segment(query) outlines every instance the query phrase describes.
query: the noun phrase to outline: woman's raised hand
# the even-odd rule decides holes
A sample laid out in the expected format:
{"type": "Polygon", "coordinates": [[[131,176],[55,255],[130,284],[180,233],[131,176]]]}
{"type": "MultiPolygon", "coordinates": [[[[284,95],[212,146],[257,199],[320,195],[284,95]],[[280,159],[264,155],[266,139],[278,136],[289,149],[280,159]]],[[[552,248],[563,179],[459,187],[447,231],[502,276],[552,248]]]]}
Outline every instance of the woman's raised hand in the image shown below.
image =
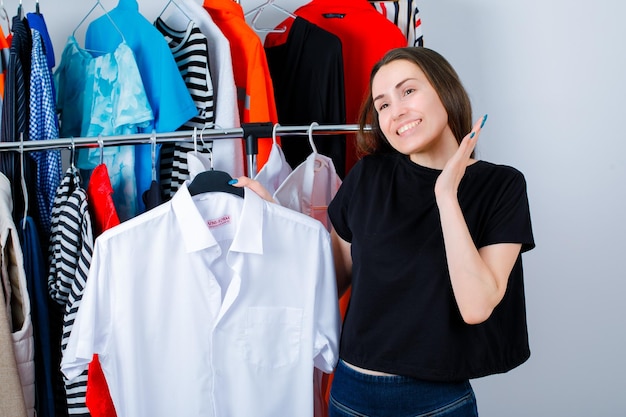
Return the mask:
{"type": "Polygon", "coordinates": [[[448,194],[456,197],[460,182],[470,161],[471,155],[475,148],[481,130],[488,116],[485,115],[476,122],[471,132],[466,135],[461,142],[458,149],[452,157],[447,162],[437,180],[435,186],[435,194],[438,198],[448,194]]]}

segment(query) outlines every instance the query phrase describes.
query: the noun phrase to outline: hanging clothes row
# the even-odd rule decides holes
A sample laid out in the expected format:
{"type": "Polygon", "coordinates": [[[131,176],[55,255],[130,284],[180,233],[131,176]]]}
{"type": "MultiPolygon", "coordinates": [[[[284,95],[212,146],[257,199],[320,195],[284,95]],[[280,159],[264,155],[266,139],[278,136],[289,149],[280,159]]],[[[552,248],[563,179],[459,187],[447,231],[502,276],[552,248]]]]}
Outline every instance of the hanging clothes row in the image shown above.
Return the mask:
{"type": "MultiPolygon", "coordinates": [[[[366,77],[354,75],[372,67],[365,57],[377,54],[359,49],[371,42],[362,29],[364,24],[377,29],[379,39],[391,39],[384,48],[404,46],[380,18],[370,21],[361,16],[359,42],[349,44],[346,37],[310,20],[301,25],[306,9],[287,14],[295,23],[283,24],[288,50],[277,43],[271,51],[247,23],[241,5],[230,0],[205,0],[201,6],[194,0],[170,0],[153,23],[140,15],[137,0],[120,0],[116,8],[107,11],[99,0],[77,26],[81,26],[98,7],[104,14],[88,23],[84,47],[70,35],[53,83],[50,79],[54,63],[43,66],[42,51],[51,52],[53,47],[38,48],[46,38],[20,28],[26,21],[18,12],[10,53],[16,69],[7,72],[9,91],[5,129],[3,108],[3,140],[14,142],[0,146],[0,159],[12,162],[13,201],[27,201],[29,188],[38,204],[17,221],[25,233],[32,213],[46,233],[39,235],[45,248],[50,243],[47,262],[27,264],[32,272],[47,275],[33,280],[47,283],[47,297],[31,299],[34,331],[42,328],[33,319],[50,312],[50,328],[62,330],[46,339],[37,335],[34,341],[47,339],[55,368],[46,380],[58,387],[60,355],[64,355],[67,372],[78,379],[61,381],[65,392],[41,395],[58,409],[49,412],[39,403],[38,415],[116,415],[112,397],[124,412],[142,404],[119,396],[125,380],[106,381],[103,371],[118,366],[82,350],[77,357],[70,338],[92,263],[105,266],[104,275],[117,273],[94,254],[95,238],[109,228],[159,204],[141,198],[154,182],[156,165],[168,198],[181,197],[156,208],[166,216],[164,207],[187,206],[186,214],[195,212],[184,195],[190,193],[195,175],[212,168],[236,176],[246,173],[262,182],[280,204],[319,220],[324,229],[329,227],[325,211],[345,171],[350,168],[352,139],[347,139],[346,132],[356,132],[354,104],[367,89],[366,77]],[[259,143],[258,153],[245,159],[242,139],[247,137],[243,124],[259,121],[274,123],[272,133],[259,143]],[[61,149],[76,149],[78,168],[84,169],[82,180],[73,164],[63,178],[60,168],[61,149]],[[41,81],[22,90],[16,87],[29,69],[39,70],[41,81]],[[37,109],[47,109],[54,95],[60,118],[37,109]],[[23,194],[19,169],[30,163],[25,175],[29,185],[23,194]],[[66,258],[68,242],[81,242],[66,258]],[[89,382],[93,395],[88,411],[86,396],[89,382]],[[37,135],[46,140],[43,147],[34,146],[37,135]],[[73,225],[71,237],[59,225],[73,225]],[[48,224],[39,216],[48,210],[48,224]],[[303,59],[293,58],[301,47],[303,59]],[[308,135],[309,144],[295,136],[308,135]],[[199,138],[191,133],[191,127],[199,131],[199,138]],[[121,197],[116,208],[112,196],[121,197]],[[277,126],[277,120],[294,126],[277,126]],[[282,145],[291,160],[286,163],[282,145]],[[348,64],[347,57],[362,64],[348,64]],[[54,307],[42,305],[52,299],[54,307]],[[106,210],[93,209],[105,203],[106,210]],[[45,198],[36,194],[47,189],[45,198]],[[325,126],[311,125],[316,120],[325,126]]],[[[334,357],[334,320],[328,315],[325,327],[319,327],[326,338],[326,353],[315,357],[316,369],[328,372],[334,357]]],[[[365,12],[364,1],[350,0],[357,7],[337,11],[322,0],[312,0],[325,11],[324,20],[356,23],[354,11],[365,12]]],[[[310,391],[293,389],[293,415],[305,415],[310,391]]],[[[230,223],[236,227],[245,217],[238,200],[225,199],[219,203],[231,210],[230,223]]],[[[274,260],[296,259],[303,246],[295,244],[287,250],[273,253],[274,260]]],[[[125,225],[124,240],[141,230],[145,217],[125,225]]],[[[225,402],[218,406],[232,415],[250,415],[250,410],[236,410],[236,403],[225,402]]],[[[173,253],[155,247],[156,254],[131,259],[165,260],[173,253]]],[[[230,292],[232,282],[247,282],[219,274],[217,284],[230,292]]],[[[215,214],[202,203],[194,207],[213,221],[215,214]]],[[[38,248],[37,236],[24,235],[23,242],[38,248]]],[[[111,251],[123,250],[114,240],[101,244],[111,251]]],[[[310,380],[308,369],[298,374],[298,381],[310,380]]],[[[289,221],[270,209],[278,224],[289,221]]],[[[309,347],[304,345],[300,355],[309,356],[309,347]]],[[[229,396],[227,379],[221,396],[229,396]]],[[[167,243],[179,231],[168,231],[167,243]]],[[[329,303],[328,282],[322,282],[329,303]]],[[[265,234],[280,234],[270,226],[265,234]]],[[[296,242],[312,242],[312,235],[296,242]]],[[[135,264],[130,258],[118,266],[135,264]]],[[[100,299],[100,295],[89,295],[86,299],[100,299]]],[[[267,272],[270,264],[262,264],[262,271],[267,272]]],[[[321,255],[327,250],[314,245],[321,255]]],[[[103,352],[94,344],[94,354],[103,352]]],[[[181,254],[172,265],[185,259],[181,254]]],[[[258,388],[259,381],[247,381],[258,388]]],[[[50,368],[36,366],[37,372],[50,368]]]]}
{"type": "MultiPolygon", "coordinates": [[[[49,416],[55,413],[54,371],[51,366],[55,342],[51,336],[51,317],[47,310],[48,300],[44,269],[38,267],[44,262],[39,239],[47,242],[52,206],[52,196],[61,179],[61,157],[59,149],[51,149],[24,155],[4,153],[0,157],[0,170],[2,174],[2,204],[3,208],[2,219],[3,282],[12,284],[4,287],[3,296],[13,307],[8,310],[13,331],[12,336],[15,342],[15,355],[18,362],[18,369],[24,390],[22,399],[26,407],[26,416],[49,416]],[[34,382],[28,391],[25,383],[30,376],[34,382]],[[31,199],[27,199],[27,187],[32,191],[31,199]],[[27,285],[17,285],[22,279],[27,285]],[[26,332],[29,322],[33,326],[26,332]]],[[[58,122],[55,111],[55,89],[52,78],[52,69],[55,65],[54,53],[44,17],[37,4],[36,12],[23,13],[21,1],[16,14],[10,21],[10,31],[0,37],[1,55],[0,89],[2,93],[2,112],[0,132],[0,142],[9,142],[19,138],[34,142],[44,141],[58,136],[58,122]]],[[[22,412],[14,410],[6,415],[24,416],[22,412]]]]}
{"type": "MultiPolygon", "coordinates": [[[[63,329],[61,342],[62,352],[66,351],[86,284],[93,252],[94,239],[107,229],[120,223],[116,216],[103,216],[96,213],[115,213],[110,198],[110,186],[102,186],[109,180],[106,174],[98,176],[102,182],[96,181],[96,173],[102,165],[96,168],[86,193],[82,188],[74,167],[70,167],[57,193],[53,211],[50,253],[55,255],[51,259],[48,281],[51,296],[63,310],[63,329]],[[86,209],[88,200],[90,209],[86,209]]],[[[280,150],[275,140],[268,161],[256,177],[274,193],[274,197],[280,204],[319,220],[316,224],[328,231],[329,227],[325,209],[340,183],[330,159],[318,154],[311,139],[314,128],[323,133],[335,133],[339,131],[355,131],[357,126],[298,126],[284,127],[274,124],[271,135],[275,139],[278,132],[308,135],[312,151],[311,156],[301,168],[291,173],[287,164],[280,157],[280,150]]],[[[109,385],[100,368],[98,356],[94,356],[87,368],[66,383],[68,411],[70,415],[78,415],[107,416],[115,415],[113,402],[109,395],[109,385]],[[91,400],[86,400],[88,391],[92,391],[91,400]]],[[[0,151],[35,151],[44,147],[87,146],[95,143],[94,138],[55,139],[44,143],[1,144],[0,151]]],[[[134,134],[122,137],[99,138],[98,142],[100,146],[124,143],[141,143],[147,140],[156,142],[157,135],[134,134]]],[[[300,390],[292,406],[305,411],[311,390],[300,390]]],[[[246,136],[245,128],[220,133],[221,139],[246,136]]],[[[330,368],[320,362],[320,371],[329,372],[330,368]]],[[[335,295],[323,298],[327,301],[336,299],[335,295]]],[[[160,140],[176,140],[162,135],[160,140]]],[[[273,261],[283,259],[272,255],[273,261]]],[[[332,326],[323,331],[330,331],[336,326],[332,326]]],[[[187,185],[183,185],[185,190],[180,190],[184,195],[187,185]]],[[[157,255],[154,259],[166,259],[157,255]]],[[[233,406],[223,405],[227,410],[233,406]]]]}
{"type": "MultiPolygon", "coordinates": [[[[120,0],[115,8],[108,10],[98,0],[78,25],[87,24],[84,46],[80,46],[73,32],[66,45],[55,78],[59,87],[57,106],[60,115],[61,137],[105,135],[155,131],[159,133],[194,127],[205,129],[239,127],[241,123],[268,121],[277,122],[271,80],[267,74],[267,65],[259,37],[246,25],[240,6],[230,0],[227,4],[232,8],[216,7],[208,2],[203,7],[192,1],[177,3],[169,2],[153,23],[140,14],[137,0],[120,0]],[[102,15],[89,22],[89,15],[99,7],[102,15]]],[[[151,180],[149,149],[146,145],[122,149],[110,148],[105,156],[115,190],[124,195],[129,211],[119,213],[125,220],[145,210],[138,196],[149,187],[151,180]]],[[[164,185],[164,194],[169,199],[186,173],[186,166],[177,165],[177,157],[190,151],[177,144],[158,151],[161,155],[159,175],[164,185]]],[[[237,177],[246,173],[241,142],[204,143],[216,158],[216,166],[237,177]]],[[[77,164],[87,182],[89,178],[88,172],[98,164],[99,156],[95,150],[79,150],[77,164]]],[[[261,167],[267,158],[271,141],[267,140],[259,143],[258,163],[261,167]]]]}
{"type": "MultiPolygon", "coordinates": [[[[95,147],[102,146],[106,147],[135,144],[149,144],[154,140],[160,144],[182,141],[193,142],[194,130],[181,130],[176,132],[156,133],[140,133],[94,137],[71,137],[51,139],[44,142],[22,141],[4,142],[0,143],[0,155],[4,152],[25,152],[58,149],[72,150],[70,148],[95,147]]],[[[272,137],[274,133],[279,136],[287,135],[303,137],[307,137],[311,132],[315,135],[331,135],[349,133],[355,133],[359,130],[359,126],[355,124],[332,124],[324,125],[316,123],[305,125],[287,125],[266,123],[262,134],[266,134],[270,141],[270,148],[272,144],[272,137]]],[[[215,140],[245,138],[248,132],[244,123],[244,127],[231,128],[225,129],[218,128],[207,130],[202,134],[206,140],[215,140]]],[[[370,129],[366,125],[365,130],[370,129]]]]}
{"type": "MultiPolygon", "coordinates": [[[[52,78],[52,69],[55,64],[54,53],[44,17],[38,8],[36,12],[23,14],[21,3],[16,14],[12,19],[11,32],[3,36],[2,43],[8,47],[8,54],[2,54],[3,63],[1,75],[3,92],[0,141],[5,142],[14,141],[21,137],[25,140],[40,141],[58,137],[58,122],[55,111],[55,90],[52,78]]],[[[59,151],[52,150],[33,154],[25,160],[25,175],[27,184],[34,190],[29,210],[35,218],[39,232],[45,239],[49,226],[49,220],[52,203],[51,195],[60,181],[61,173],[61,164],[59,151]]],[[[19,163],[14,155],[6,154],[0,157],[0,168],[8,177],[12,185],[12,193],[16,198],[22,194],[19,185],[17,168],[19,163]]],[[[14,212],[24,213],[23,198],[17,198],[14,212]]]]}
{"type": "MultiPolygon", "coordinates": [[[[345,58],[336,53],[342,48],[334,38],[309,36],[306,49],[296,43],[291,49],[263,50],[259,37],[246,23],[242,7],[231,1],[206,0],[202,6],[192,0],[168,1],[153,25],[142,16],[136,0],[120,0],[116,8],[107,11],[98,0],[77,27],[88,21],[90,14],[99,6],[105,13],[87,26],[84,48],[80,47],[73,33],[68,39],[55,78],[59,87],[57,106],[61,119],[60,136],[83,136],[130,131],[167,131],[194,126],[236,127],[240,121],[281,121],[288,124],[357,122],[352,115],[367,85],[355,81],[353,76],[345,78],[359,86],[352,88],[345,84],[343,69],[345,58]],[[302,50],[300,62],[285,61],[294,50],[302,50]],[[282,109],[283,117],[277,116],[274,96],[282,109]],[[272,58],[273,75],[265,55],[272,58]],[[104,109],[114,109],[120,114],[107,113],[104,109]],[[87,117],[84,109],[93,109],[87,117]],[[106,93],[118,91],[118,96],[106,93]],[[112,97],[120,97],[114,104],[112,97]]],[[[139,195],[151,185],[150,149],[146,146],[121,149],[108,148],[106,157],[122,218],[129,218],[146,209],[139,195]]],[[[184,156],[190,149],[183,146],[170,145],[160,153],[159,172],[164,195],[170,198],[187,175],[184,156]]],[[[242,174],[245,163],[240,143],[233,141],[214,144],[208,140],[205,145],[216,158],[216,167],[236,176],[242,174]]],[[[331,157],[341,177],[356,158],[353,151],[353,136],[347,143],[344,134],[334,138],[314,139],[321,152],[331,157]]],[[[283,149],[293,169],[306,158],[307,150],[300,141],[287,141],[283,149]]],[[[386,48],[396,46],[397,32],[390,36],[390,23],[375,12],[377,19],[366,21],[378,30],[379,39],[387,39],[386,48]]],[[[96,150],[80,150],[77,163],[88,183],[90,170],[100,161],[96,150]]],[[[356,10],[362,23],[364,15],[372,19],[373,7],[361,0],[356,10]],[[365,5],[369,13],[362,14],[365,5]]],[[[259,145],[258,166],[265,164],[271,142],[263,141],[259,145]]],[[[328,10],[321,0],[313,0],[309,6],[328,10]]],[[[352,13],[338,20],[354,22],[356,15],[352,13]]],[[[59,184],[61,173],[55,168],[55,180],[51,184],[59,184]]],[[[50,191],[45,202],[48,213],[52,198],[50,191]]],[[[363,59],[377,53],[368,47],[363,59]]],[[[331,20],[334,12],[329,10],[323,17],[331,20]]],[[[343,50],[356,50],[354,46],[345,44],[343,50]]],[[[369,66],[364,63],[358,67],[361,71],[369,66]]],[[[43,218],[43,230],[47,229],[47,221],[43,218]]],[[[295,32],[294,39],[304,40],[295,32]]],[[[306,15],[304,8],[296,12],[306,15]]]]}

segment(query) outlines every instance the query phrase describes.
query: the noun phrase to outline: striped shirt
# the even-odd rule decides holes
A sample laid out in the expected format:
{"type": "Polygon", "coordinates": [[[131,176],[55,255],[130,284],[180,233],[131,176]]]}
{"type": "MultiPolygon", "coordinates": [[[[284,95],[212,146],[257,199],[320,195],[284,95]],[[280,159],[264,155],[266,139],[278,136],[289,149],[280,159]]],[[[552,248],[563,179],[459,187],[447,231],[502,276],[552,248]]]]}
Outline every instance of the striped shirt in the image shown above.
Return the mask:
{"type": "MultiPolygon", "coordinates": [[[[5,142],[19,141],[22,134],[27,141],[29,112],[28,110],[32,41],[30,30],[27,20],[14,15],[11,26],[13,34],[11,42],[8,64],[6,69],[4,99],[3,101],[0,132],[0,141],[5,142]]],[[[18,224],[20,219],[24,214],[25,199],[20,183],[20,161],[18,153],[1,152],[0,157],[0,171],[6,175],[11,185],[14,204],[13,211],[14,222],[18,224]]],[[[25,168],[25,180],[29,189],[34,189],[35,166],[29,158],[24,158],[25,168]]],[[[31,214],[38,206],[31,201],[28,208],[31,214]]]]}
{"type": "MultiPolygon", "coordinates": [[[[57,191],[52,210],[51,221],[51,231],[49,253],[49,262],[48,287],[51,298],[61,305],[65,307],[61,344],[62,352],[65,351],[76,313],[79,307],[85,285],[93,251],[93,239],[91,222],[88,210],[87,197],[85,190],[81,187],[79,178],[73,169],[69,167],[57,191]]],[[[66,389],[68,408],[68,414],[75,416],[90,416],[85,401],[87,382],[87,369],[82,374],[70,381],[66,380],[66,389]]]]}
{"type": "MultiPolygon", "coordinates": [[[[196,106],[198,112],[196,116],[184,124],[182,128],[213,128],[215,119],[214,94],[209,64],[209,56],[207,38],[196,24],[190,21],[185,31],[178,31],[167,25],[161,18],[157,18],[154,25],[163,35],[171,50],[182,77],[196,106]]],[[[189,171],[186,158],[187,152],[193,150],[194,144],[181,141],[171,145],[163,145],[161,152],[161,184],[163,188],[163,193],[167,199],[171,198],[189,176],[189,171]]],[[[207,150],[212,148],[212,142],[208,142],[207,150]]]]}
{"type": "Polygon", "coordinates": [[[181,75],[198,111],[197,115],[182,126],[201,129],[204,127],[211,128],[214,121],[214,106],[213,87],[209,67],[208,49],[206,37],[195,23],[190,22],[184,31],[178,31],[168,26],[158,17],[154,25],[163,35],[173,55],[181,75]]]}

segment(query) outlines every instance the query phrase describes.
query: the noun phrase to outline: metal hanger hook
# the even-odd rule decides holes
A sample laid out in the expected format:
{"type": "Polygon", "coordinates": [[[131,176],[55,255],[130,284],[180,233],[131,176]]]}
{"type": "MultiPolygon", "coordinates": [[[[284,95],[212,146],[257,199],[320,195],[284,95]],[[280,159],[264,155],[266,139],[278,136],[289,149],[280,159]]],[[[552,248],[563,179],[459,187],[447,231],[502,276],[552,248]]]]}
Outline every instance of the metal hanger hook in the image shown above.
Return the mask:
{"type": "Polygon", "coordinates": [[[316,122],[312,122],[308,129],[308,136],[310,145],[313,151],[313,152],[317,154],[318,152],[316,148],[315,144],[313,140],[313,134],[312,134],[314,126],[318,126],[320,125],[316,122]]]}
{"type": "Polygon", "coordinates": [[[273,144],[276,145],[277,143],[277,128],[281,126],[280,125],[279,123],[275,123],[272,130],[272,136],[273,144]]]}
{"type": "Polygon", "coordinates": [[[200,137],[199,138],[203,148],[204,149],[208,150],[210,155],[210,171],[214,170],[213,157],[212,149],[207,147],[205,142],[203,138],[204,130],[208,127],[206,123],[202,129],[200,133],[200,137]]]}
{"type": "Polygon", "coordinates": [[[72,171],[76,171],[75,161],[76,157],[76,150],[75,143],[73,135],[70,139],[71,139],[70,158],[70,166],[72,170],[72,171]]]}
{"type": "Polygon", "coordinates": [[[99,163],[102,164],[104,163],[104,141],[101,135],[98,135],[98,142],[100,153],[100,159],[99,163]]]}

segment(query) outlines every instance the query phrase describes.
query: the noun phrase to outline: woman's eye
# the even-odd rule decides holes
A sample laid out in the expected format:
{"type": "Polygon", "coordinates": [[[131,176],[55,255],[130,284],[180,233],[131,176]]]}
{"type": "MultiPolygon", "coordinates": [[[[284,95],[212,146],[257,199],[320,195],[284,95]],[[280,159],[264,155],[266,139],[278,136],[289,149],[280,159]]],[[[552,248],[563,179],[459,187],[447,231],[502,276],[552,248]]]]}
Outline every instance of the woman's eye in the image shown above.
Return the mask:
{"type": "Polygon", "coordinates": [[[379,111],[380,111],[386,108],[387,106],[388,108],[388,104],[385,103],[379,106],[379,111]]]}
{"type": "Polygon", "coordinates": [[[404,94],[405,96],[410,94],[416,90],[413,88],[409,88],[405,90],[404,94]]]}

